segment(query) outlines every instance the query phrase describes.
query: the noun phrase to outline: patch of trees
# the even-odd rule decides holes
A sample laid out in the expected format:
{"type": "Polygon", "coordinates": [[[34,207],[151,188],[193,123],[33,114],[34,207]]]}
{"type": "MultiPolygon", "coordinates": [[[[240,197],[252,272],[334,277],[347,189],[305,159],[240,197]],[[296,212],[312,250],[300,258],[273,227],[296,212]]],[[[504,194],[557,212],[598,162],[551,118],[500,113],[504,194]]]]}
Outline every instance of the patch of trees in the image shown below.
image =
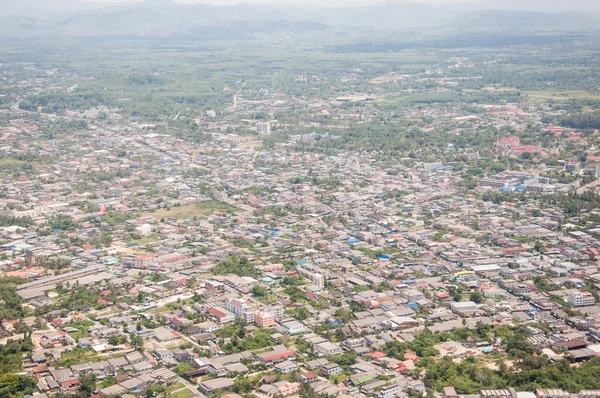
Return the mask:
{"type": "Polygon", "coordinates": [[[427,386],[437,391],[441,391],[445,386],[452,385],[459,394],[472,394],[477,393],[482,389],[499,389],[514,387],[519,391],[532,391],[538,388],[563,389],[570,392],[577,392],[581,390],[592,390],[600,388],[600,382],[597,377],[597,370],[600,365],[600,358],[594,358],[577,367],[572,367],[566,359],[553,363],[546,356],[536,355],[523,360],[514,368],[508,368],[504,362],[499,363],[496,370],[489,368],[478,362],[474,356],[460,363],[456,363],[447,357],[437,360],[425,359],[427,372],[425,382],[427,386]]]}
{"type": "Polygon", "coordinates": [[[25,317],[25,311],[23,307],[23,301],[20,296],[16,294],[16,286],[25,282],[26,280],[22,278],[10,277],[0,278],[0,319],[6,319],[10,320],[17,319],[21,319],[25,317]]]}
{"type": "Polygon", "coordinates": [[[569,116],[566,116],[560,119],[559,124],[564,127],[567,127],[579,129],[600,129],[600,112],[596,111],[597,112],[587,112],[569,116]]]}
{"type": "Polygon", "coordinates": [[[3,227],[16,226],[25,228],[30,226],[34,224],[33,218],[26,216],[27,217],[4,216],[0,216],[0,226],[3,227]]]}
{"type": "MultiPolygon", "coordinates": [[[[14,372],[21,372],[22,355],[25,353],[30,353],[33,348],[33,344],[29,335],[27,335],[21,340],[13,340],[9,341],[4,345],[0,346],[0,357],[2,360],[0,363],[0,374],[4,374],[14,372]]],[[[0,398],[4,396],[0,392],[0,398]]],[[[0,391],[2,390],[0,385],[0,391]]]]}
{"type": "Polygon", "coordinates": [[[83,92],[60,93],[58,92],[42,93],[26,98],[19,103],[19,108],[28,111],[36,112],[39,106],[43,107],[44,112],[54,113],[68,109],[75,109],[79,110],[88,109],[102,105],[109,105],[111,101],[106,92],[102,91],[87,91],[83,92]]]}
{"type": "Polygon", "coordinates": [[[246,276],[256,276],[255,266],[249,262],[248,258],[244,256],[240,257],[236,256],[229,256],[223,260],[216,265],[212,270],[213,273],[217,275],[225,275],[234,274],[241,277],[246,276]]]}
{"type": "Polygon", "coordinates": [[[71,217],[59,215],[60,216],[55,216],[50,219],[48,223],[51,228],[56,229],[63,231],[73,231],[78,227],[71,217]]]}
{"type": "Polygon", "coordinates": [[[561,208],[567,217],[579,216],[582,211],[589,211],[597,209],[600,205],[600,197],[592,191],[588,191],[581,194],[571,193],[567,195],[558,194],[550,195],[544,195],[539,198],[541,203],[556,206],[561,208]]]}
{"type": "Polygon", "coordinates": [[[5,373],[0,376],[0,397],[22,397],[26,395],[32,394],[37,391],[35,378],[27,376],[8,373],[5,373]]]}

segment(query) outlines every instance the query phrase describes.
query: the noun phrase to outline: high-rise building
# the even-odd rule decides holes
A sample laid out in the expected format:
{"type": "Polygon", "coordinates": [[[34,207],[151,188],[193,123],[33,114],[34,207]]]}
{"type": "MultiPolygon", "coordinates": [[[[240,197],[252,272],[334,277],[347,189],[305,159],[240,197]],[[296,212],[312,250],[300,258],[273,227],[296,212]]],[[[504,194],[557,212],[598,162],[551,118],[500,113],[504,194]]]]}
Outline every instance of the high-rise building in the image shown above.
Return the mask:
{"type": "Polygon", "coordinates": [[[256,325],[263,328],[267,328],[275,326],[276,324],[275,318],[271,313],[263,311],[260,311],[255,314],[255,319],[254,321],[256,325]]]}
{"type": "Polygon", "coordinates": [[[595,299],[591,293],[587,292],[574,291],[569,293],[568,298],[569,303],[575,307],[591,306],[595,305],[595,299]]]}
{"type": "Polygon", "coordinates": [[[256,130],[257,134],[262,135],[266,135],[270,134],[271,130],[271,125],[269,121],[265,121],[267,122],[258,122],[256,125],[256,130]]]}
{"type": "Polygon", "coordinates": [[[320,288],[324,288],[325,284],[325,279],[323,275],[318,273],[315,273],[312,279],[313,284],[318,287],[320,288]]]}

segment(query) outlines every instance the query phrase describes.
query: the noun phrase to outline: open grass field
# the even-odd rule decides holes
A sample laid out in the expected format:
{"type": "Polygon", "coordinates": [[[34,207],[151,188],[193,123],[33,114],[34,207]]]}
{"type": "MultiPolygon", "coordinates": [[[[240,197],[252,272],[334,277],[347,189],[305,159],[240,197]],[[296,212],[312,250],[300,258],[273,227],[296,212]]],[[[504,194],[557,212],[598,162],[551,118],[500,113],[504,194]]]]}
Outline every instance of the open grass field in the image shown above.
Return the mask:
{"type": "Polygon", "coordinates": [[[214,201],[208,201],[195,204],[190,204],[174,207],[161,209],[145,213],[146,216],[153,216],[157,218],[165,218],[188,219],[219,213],[225,213],[229,214],[237,212],[238,208],[222,202],[214,201]]]}
{"type": "Polygon", "coordinates": [[[545,102],[549,100],[563,101],[572,100],[600,100],[600,94],[596,94],[587,92],[582,90],[576,91],[556,91],[549,90],[545,91],[527,91],[525,92],[532,100],[540,102],[545,102]]]}

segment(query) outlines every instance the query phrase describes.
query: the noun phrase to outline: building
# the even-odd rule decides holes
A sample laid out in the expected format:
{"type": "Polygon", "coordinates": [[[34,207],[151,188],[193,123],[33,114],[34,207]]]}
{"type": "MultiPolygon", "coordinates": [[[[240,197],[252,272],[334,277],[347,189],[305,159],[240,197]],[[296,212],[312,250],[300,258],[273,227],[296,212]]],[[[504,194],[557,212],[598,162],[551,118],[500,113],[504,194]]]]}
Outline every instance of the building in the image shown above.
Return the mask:
{"type": "Polygon", "coordinates": [[[285,309],[283,305],[270,305],[270,306],[262,308],[262,311],[265,312],[270,313],[276,320],[283,318],[285,314],[285,309]]]}
{"type": "Polygon", "coordinates": [[[218,390],[228,389],[234,386],[234,381],[227,378],[219,378],[199,383],[199,387],[202,392],[206,394],[210,394],[218,390]]]}
{"type": "Polygon", "coordinates": [[[295,394],[299,392],[300,388],[300,383],[296,382],[292,383],[284,381],[280,381],[272,384],[264,384],[260,387],[258,391],[268,396],[283,396],[283,397],[295,394]]]}
{"type": "Polygon", "coordinates": [[[81,278],[85,276],[94,275],[99,273],[105,270],[105,266],[92,266],[81,269],[57,275],[50,276],[38,279],[32,282],[27,283],[23,284],[17,286],[16,291],[24,290],[29,290],[38,289],[44,287],[50,287],[64,281],[81,278]]]}
{"type": "Polygon", "coordinates": [[[592,294],[588,292],[573,291],[568,294],[568,302],[575,307],[580,307],[591,306],[595,305],[595,299],[592,294]]]}
{"type": "Polygon", "coordinates": [[[295,351],[289,349],[283,345],[273,346],[270,351],[256,355],[256,359],[262,362],[267,363],[278,363],[286,360],[290,360],[295,359],[295,355],[296,355],[295,351]]]}
{"type": "Polygon", "coordinates": [[[433,170],[437,170],[443,168],[443,163],[439,162],[434,162],[432,163],[424,163],[423,166],[425,170],[429,170],[429,171],[433,170]]]}
{"type": "Polygon", "coordinates": [[[255,324],[260,327],[263,328],[268,328],[272,327],[276,325],[275,317],[270,313],[262,311],[259,311],[255,316],[255,324]]]}
{"type": "Polygon", "coordinates": [[[509,137],[503,138],[497,141],[496,146],[496,151],[499,156],[509,155],[512,151],[512,148],[520,145],[520,138],[513,136],[509,137]]]}
{"type": "Polygon", "coordinates": [[[271,125],[269,121],[265,121],[267,122],[258,122],[256,125],[256,130],[257,134],[262,135],[266,135],[270,134],[271,130],[271,125]]]}
{"type": "Polygon", "coordinates": [[[288,374],[298,370],[298,367],[295,362],[290,361],[286,360],[275,365],[274,368],[276,372],[283,374],[288,374]]]}
{"type": "Polygon", "coordinates": [[[365,340],[362,338],[357,338],[355,339],[350,339],[346,340],[342,343],[346,349],[353,349],[357,348],[362,347],[365,345],[365,340]]]}
{"type": "Polygon", "coordinates": [[[215,318],[221,323],[226,323],[233,322],[235,319],[235,315],[229,311],[221,308],[219,307],[210,307],[205,310],[209,313],[209,314],[215,318]]]}
{"type": "Polygon", "coordinates": [[[338,375],[344,372],[343,371],[343,370],[338,364],[334,363],[329,363],[325,365],[324,365],[321,371],[322,375],[326,376],[327,377],[338,375]]]}
{"type": "Polygon", "coordinates": [[[317,353],[324,356],[338,355],[342,353],[342,348],[338,345],[328,341],[325,341],[325,342],[315,345],[314,348],[317,353]]]}
{"type": "Polygon", "coordinates": [[[256,311],[245,299],[240,298],[238,299],[229,300],[226,305],[226,309],[232,313],[237,317],[244,319],[247,323],[254,323],[256,311]]]}
{"type": "Polygon", "coordinates": [[[325,279],[323,275],[319,273],[315,273],[312,279],[313,285],[314,285],[322,289],[325,285],[325,279]]]}
{"type": "Polygon", "coordinates": [[[560,389],[536,389],[535,394],[537,398],[568,398],[570,397],[570,393],[560,389]]]}

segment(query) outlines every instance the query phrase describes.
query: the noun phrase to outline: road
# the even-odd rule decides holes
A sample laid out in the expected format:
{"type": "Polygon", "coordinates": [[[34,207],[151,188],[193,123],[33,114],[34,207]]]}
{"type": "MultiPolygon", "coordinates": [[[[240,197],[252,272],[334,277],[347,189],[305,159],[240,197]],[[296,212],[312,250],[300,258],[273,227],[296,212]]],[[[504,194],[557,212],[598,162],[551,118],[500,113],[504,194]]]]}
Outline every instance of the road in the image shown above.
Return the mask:
{"type": "Polygon", "coordinates": [[[234,96],[233,111],[235,112],[237,108],[238,99],[237,98],[240,93],[241,93],[247,82],[248,81],[245,81],[240,89],[234,96]]]}
{"type": "MultiPolygon", "coordinates": [[[[10,107],[11,111],[20,112],[32,113],[33,114],[37,112],[35,112],[26,110],[19,108],[20,103],[26,98],[23,98],[19,100],[14,104],[10,107]]],[[[30,95],[35,95],[39,94],[44,90],[40,90],[30,95]]]]}
{"type": "Polygon", "coordinates": [[[199,391],[196,386],[192,384],[188,381],[181,377],[178,377],[181,383],[187,388],[195,394],[203,398],[207,398],[204,394],[199,391]]]}
{"type": "Polygon", "coordinates": [[[6,345],[9,341],[16,340],[20,340],[24,338],[24,335],[22,334],[17,334],[19,335],[14,335],[0,340],[0,345],[6,345]]]}
{"type": "Polygon", "coordinates": [[[159,308],[168,304],[172,303],[177,302],[178,299],[185,300],[189,299],[189,298],[193,297],[193,293],[190,292],[168,297],[164,299],[157,300],[155,303],[157,308],[159,308]]]}
{"type": "Polygon", "coordinates": [[[11,111],[25,111],[21,109],[20,110],[19,106],[23,99],[21,99],[11,106],[11,111]]]}
{"type": "Polygon", "coordinates": [[[180,333],[181,338],[184,340],[185,340],[201,350],[205,351],[210,350],[210,347],[201,345],[196,342],[188,337],[180,333]]]}

